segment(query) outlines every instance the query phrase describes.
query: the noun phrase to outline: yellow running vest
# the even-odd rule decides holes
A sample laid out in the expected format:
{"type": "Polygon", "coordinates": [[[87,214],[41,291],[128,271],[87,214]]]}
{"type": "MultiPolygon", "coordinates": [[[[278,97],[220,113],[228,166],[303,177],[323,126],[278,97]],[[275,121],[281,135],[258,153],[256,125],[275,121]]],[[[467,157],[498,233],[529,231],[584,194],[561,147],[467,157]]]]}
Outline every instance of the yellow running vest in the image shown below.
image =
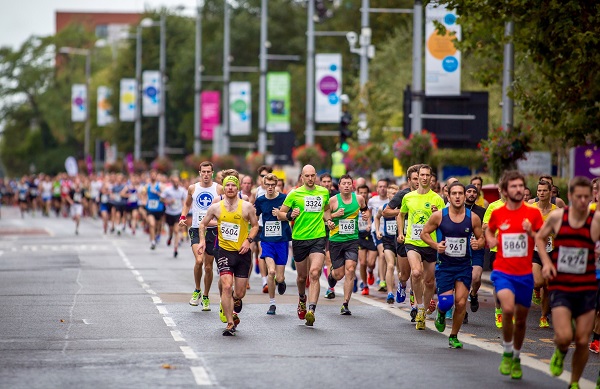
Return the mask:
{"type": "Polygon", "coordinates": [[[218,219],[218,243],[220,248],[229,251],[239,251],[243,243],[248,238],[248,222],[243,219],[242,212],[242,208],[243,200],[238,200],[238,205],[235,212],[229,212],[224,205],[225,200],[220,201],[220,216],[218,219]]]}

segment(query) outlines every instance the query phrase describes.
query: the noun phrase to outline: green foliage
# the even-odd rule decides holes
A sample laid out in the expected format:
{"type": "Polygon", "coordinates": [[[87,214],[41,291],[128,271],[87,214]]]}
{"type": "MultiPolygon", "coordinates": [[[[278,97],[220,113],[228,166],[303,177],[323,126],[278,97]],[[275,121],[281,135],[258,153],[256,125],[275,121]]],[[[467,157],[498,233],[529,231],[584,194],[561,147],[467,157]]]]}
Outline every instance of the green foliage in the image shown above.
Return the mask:
{"type": "Polygon", "coordinates": [[[301,166],[309,164],[313,165],[317,171],[318,171],[326,167],[327,154],[319,144],[314,145],[309,147],[305,145],[300,146],[294,149],[293,154],[293,159],[299,162],[301,166]]]}
{"type": "Polygon", "coordinates": [[[440,148],[433,154],[432,165],[436,167],[447,166],[464,166],[473,169],[480,168],[483,164],[483,155],[479,150],[457,149],[442,149],[440,148]]]}
{"type": "Polygon", "coordinates": [[[437,148],[437,144],[438,142],[435,134],[423,130],[420,134],[411,134],[408,139],[401,138],[395,142],[393,147],[395,156],[400,162],[403,168],[407,169],[409,167],[416,164],[426,164],[431,165],[433,161],[433,156],[437,148]]]}
{"type": "Polygon", "coordinates": [[[482,141],[480,146],[484,161],[488,170],[497,182],[504,171],[516,169],[516,162],[524,157],[526,152],[531,151],[531,147],[532,135],[530,131],[519,126],[506,131],[500,128],[493,130],[490,134],[489,139],[482,141]]]}

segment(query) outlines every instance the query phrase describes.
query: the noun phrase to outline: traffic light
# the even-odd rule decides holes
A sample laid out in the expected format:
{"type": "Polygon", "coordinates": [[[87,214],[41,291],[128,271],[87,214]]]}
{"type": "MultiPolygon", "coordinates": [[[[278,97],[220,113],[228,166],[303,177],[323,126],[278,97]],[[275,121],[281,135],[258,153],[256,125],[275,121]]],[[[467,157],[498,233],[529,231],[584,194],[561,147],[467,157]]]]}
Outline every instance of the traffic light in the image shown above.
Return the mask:
{"type": "Polygon", "coordinates": [[[348,138],[352,138],[352,131],[348,128],[352,120],[352,117],[350,113],[346,111],[344,111],[341,118],[340,123],[340,148],[343,152],[347,152],[349,149],[348,138]]]}

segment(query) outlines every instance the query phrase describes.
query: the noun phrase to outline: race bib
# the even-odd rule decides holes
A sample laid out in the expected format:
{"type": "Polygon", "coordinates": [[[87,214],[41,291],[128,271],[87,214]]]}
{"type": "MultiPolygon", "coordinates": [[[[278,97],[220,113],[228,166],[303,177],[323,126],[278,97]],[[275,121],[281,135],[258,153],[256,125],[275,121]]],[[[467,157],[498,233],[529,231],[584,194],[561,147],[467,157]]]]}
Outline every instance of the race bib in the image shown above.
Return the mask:
{"type": "Polygon", "coordinates": [[[389,220],[385,222],[386,226],[386,231],[385,231],[388,236],[395,236],[397,232],[397,223],[395,219],[393,220],[389,220]]]}
{"type": "Polygon", "coordinates": [[[54,187],[53,189],[53,193],[54,195],[58,195],[62,192],[61,191],[60,187],[54,187]]]}
{"type": "Polygon", "coordinates": [[[354,220],[348,219],[340,219],[339,222],[338,226],[338,230],[340,235],[350,235],[355,233],[355,224],[354,220]]]}
{"type": "Polygon", "coordinates": [[[588,248],[577,248],[560,246],[558,254],[557,270],[562,273],[579,274],[584,274],[587,266],[588,252],[588,248]]]}
{"type": "Polygon", "coordinates": [[[528,248],[528,239],[525,233],[509,233],[502,235],[502,245],[503,255],[505,258],[522,257],[527,256],[528,248]]]}
{"type": "Polygon", "coordinates": [[[121,200],[121,196],[119,194],[115,194],[114,197],[114,201],[116,202],[120,202],[121,200]]]}
{"type": "Polygon", "coordinates": [[[358,220],[358,225],[359,231],[366,231],[368,227],[369,223],[368,221],[362,219],[362,217],[361,216],[358,220]]]}
{"type": "MultiPolygon", "coordinates": [[[[547,240],[547,243],[545,249],[548,253],[552,251],[553,247],[553,240],[552,236],[549,236],[547,240]]],[[[537,245],[535,246],[534,247],[534,251],[538,251],[537,245]]]]}
{"type": "Polygon", "coordinates": [[[76,202],[81,202],[82,198],[82,195],[79,193],[75,193],[73,196],[73,201],[76,202]]]}
{"type": "Polygon", "coordinates": [[[445,254],[450,257],[462,257],[466,256],[468,240],[467,238],[446,237],[445,242],[446,240],[446,247],[445,254]]]}
{"type": "Polygon", "coordinates": [[[154,199],[152,200],[148,200],[148,209],[158,209],[159,205],[159,200],[154,199]]]}
{"type": "Polygon", "coordinates": [[[238,242],[240,233],[240,225],[238,224],[226,222],[221,222],[220,228],[221,230],[221,234],[224,240],[236,242],[238,242]]]}
{"type": "Polygon", "coordinates": [[[282,235],[282,228],[281,221],[266,221],[264,225],[264,233],[265,237],[281,237],[282,235]]]}
{"type": "Polygon", "coordinates": [[[322,198],[319,196],[306,196],[304,199],[304,211],[307,212],[321,212],[322,210],[322,198]]]}
{"type": "Polygon", "coordinates": [[[104,194],[102,194],[100,198],[102,203],[107,203],[108,201],[108,195],[104,194]]]}
{"type": "Polygon", "coordinates": [[[421,239],[420,235],[423,230],[424,224],[413,224],[412,226],[411,235],[411,239],[420,241],[421,239]]]}
{"type": "Polygon", "coordinates": [[[38,194],[38,193],[37,189],[31,189],[30,192],[32,196],[37,196],[38,194]]]}
{"type": "Polygon", "coordinates": [[[21,192],[20,194],[19,192],[19,199],[21,200],[25,200],[26,198],[26,194],[21,192]]]}
{"type": "Polygon", "coordinates": [[[129,202],[134,203],[132,202],[137,202],[138,200],[138,198],[136,194],[130,194],[130,195],[128,199],[129,202]]]}
{"type": "Polygon", "coordinates": [[[206,211],[202,212],[201,211],[198,215],[198,221],[199,223],[202,222],[202,221],[206,215],[206,211]]]}

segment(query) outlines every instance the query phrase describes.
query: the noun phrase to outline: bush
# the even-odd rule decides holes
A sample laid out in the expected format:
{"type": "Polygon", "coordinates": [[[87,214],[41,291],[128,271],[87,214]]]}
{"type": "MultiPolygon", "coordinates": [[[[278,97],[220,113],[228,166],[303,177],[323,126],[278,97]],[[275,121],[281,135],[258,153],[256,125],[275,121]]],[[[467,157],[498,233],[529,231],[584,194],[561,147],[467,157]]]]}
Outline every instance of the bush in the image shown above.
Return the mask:
{"type": "Polygon", "coordinates": [[[293,159],[299,162],[303,166],[309,164],[313,165],[317,171],[325,168],[327,155],[319,144],[312,146],[308,146],[304,145],[294,148],[292,155],[293,159]]]}
{"type": "Polygon", "coordinates": [[[437,147],[438,140],[434,134],[424,130],[418,134],[411,134],[408,139],[400,139],[393,144],[394,154],[398,159],[403,167],[407,168],[416,164],[427,164],[431,165],[433,161],[433,155],[437,147]]]}
{"type": "Polygon", "coordinates": [[[516,161],[520,159],[524,159],[526,152],[531,151],[532,136],[531,131],[525,130],[519,125],[505,132],[501,127],[491,131],[487,140],[483,140],[480,144],[480,148],[483,155],[483,162],[497,182],[505,170],[516,170],[516,161]]]}

